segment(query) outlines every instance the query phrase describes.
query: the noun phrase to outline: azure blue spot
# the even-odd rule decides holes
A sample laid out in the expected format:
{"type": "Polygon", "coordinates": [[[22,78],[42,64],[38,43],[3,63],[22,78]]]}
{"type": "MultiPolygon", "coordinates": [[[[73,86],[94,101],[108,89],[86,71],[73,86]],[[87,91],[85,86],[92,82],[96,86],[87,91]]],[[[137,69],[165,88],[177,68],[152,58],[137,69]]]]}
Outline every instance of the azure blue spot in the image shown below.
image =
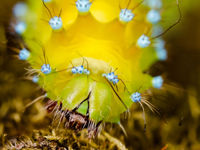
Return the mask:
{"type": "Polygon", "coordinates": [[[51,18],[49,22],[49,24],[53,30],[58,30],[62,28],[63,24],[61,17],[60,17],[54,16],[56,17],[51,18]]]}
{"type": "Polygon", "coordinates": [[[89,75],[90,73],[90,71],[86,69],[84,69],[83,73],[89,75]]]}
{"type": "Polygon", "coordinates": [[[165,48],[165,41],[163,39],[159,38],[154,40],[156,41],[155,42],[153,46],[155,47],[156,53],[159,60],[164,61],[167,59],[167,52],[165,48]]]}
{"type": "Polygon", "coordinates": [[[77,0],[76,2],[76,6],[79,12],[84,13],[90,12],[89,11],[89,10],[91,6],[92,3],[88,0],[77,0]]]}
{"type": "Polygon", "coordinates": [[[160,0],[147,0],[146,3],[150,8],[155,9],[160,9],[162,6],[162,1],[160,0]]]}
{"type": "Polygon", "coordinates": [[[26,23],[20,21],[20,22],[17,23],[14,27],[16,33],[20,35],[24,33],[27,27],[26,23]]]}
{"type": "Polygon", "coordinates": [[[117,84],[119,81],[118,76],[113,73],[115,72],[111,72],[107,74],[106,75],[105,73],[101,75],[106,78],[111,82],[114,84],[117,84]]]}
{"type": "Polygon", "coordinates": [[[50,74],[51,72],[51,68],[49,64],[43,64],[41,68],[41,72],[43,72],[45,74],[50,74]]]}
{"type": "Polygon", "coordinates": [[[21,50],[20,49],[19,55],[19,59],[22,60],[27,60],[30,56],[30,52],[25,48],[21,50]]]}
{"type": "Polygon", "coordinates": [[[141,98],[141,94],[138,92],[136,92],[131,95],[131,100],[134,102],[140,102],[142,97],[141,98]]]}
{"type": "Polygon", "coordinates": [[[77,68],[75,67],[73,67],[71,71],[72,71],[72,74],[77,74],[77,68]]]}
{"type": "Polygon", "coordinates": [[[150,23],[154,24],[158,23],[161,19],[161,16],[159,11],[153,9],[149,11],[147,15],[147,19],[150,23]]]}
{"type": "Polygon", "coordinates": [[[163,78],[161,76],[157,76],[153,78],[152,83],[153,87],[159,89],[162,87],[163,83],[163,78]]]}
{"type": "Polygon", "coordinates": [[[84,70],[84,68],[81,64],[81,66],[76,67],[77,71],[78,74],[82,74],[84,70]]]}
{"type": "Polygon", "coordinates": [[[24,17],[24,16],[27,12],[27,6],[24,2],[20,2],[16,4],[13,8],[13,13],[15,16],[15,17],[19,18],[24,17]]]}
{"type": "Polygon", "coordinates": [[[143,34],[144,35],[140,36],[137,42],[137,44],[140,48],[144,48],[148,47],[151,43],[151,42],[148,36],[147,36],[143,34]]]}
{"type": "Polygon", "coordinates": [[[125,22],[130,22],[134,17],[135,16],[132,12],[132,10],[126,9],[121,9],[119,17],[120,21],[125,22]]]}
{"type": "Polygon", "coordinates": [[[159,60],[163,61],[167,60],[167,53],[166,49],[162,48],[156,48],[156,53],[159,60]]]}
{"type": "Polygon", "coordinates": [[[73,67],[71,71],[72,71],[72,74],[85,74],[89,75],[90,73],[90,71],[86,69],[85,69],[83,65],[77,67],[73,67]]]}
{"type": "Polygon", "coordinates": [[[33,76],[32,81],[35,83],[37,83],[39,79],[38,75],[34,75],[36,76],[33,76]]]}
{"type": "Polygon", "coordinates": [[[119,81],[119,79],[117,78],[115,78],[112,80],[113,84],[117,84],[119,81]]]}

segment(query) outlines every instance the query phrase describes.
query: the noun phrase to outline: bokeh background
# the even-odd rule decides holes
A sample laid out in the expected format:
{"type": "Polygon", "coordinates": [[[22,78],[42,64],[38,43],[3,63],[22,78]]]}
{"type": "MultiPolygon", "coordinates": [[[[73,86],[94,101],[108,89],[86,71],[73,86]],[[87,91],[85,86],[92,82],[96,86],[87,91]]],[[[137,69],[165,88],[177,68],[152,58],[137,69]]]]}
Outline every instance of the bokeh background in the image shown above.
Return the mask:
{"type": "MultiPolygon", "coordinates": [[[[122,123],[128,133],[126,137],[117,125],[106,124],[105,129],[99,138],[93,141],[85,139],[84,135],[72,133],[66,129],[59,129],[54,132],[52,128],[51,121],[52,117],[46,114],[44,107],[45,101],[41,101],[24,110],[24,106],[42,94],[42,90],[37,85],[25,79],[27,64],[15,58],[16,53],[12,48],[19,48],[22,40],[14,34],[9,26],[12,13],[12,6],[19,0],[0,0],[0,132],[1,140],[0,148],[8,148],[8,145],[13,145],[22,141],[31,147],[34,147],[34,142],[38,145],[37,148],[40,149],[44,146],[54,149],[56,147],[66,147],[74,149],[120,149],[126,148],[132,150],[199,150],[200,148],[200,57],[200,0],[181,0],[180,4],[183,15],[182,21],[164,36],[167,45],[168,55],[168,60],[165,62],[159,62],[153,65],[149,71],[152,75],[163,74],[166,80],[164,87],[161,91],[153,90],[151,102],[161,111],[161,116],[152,113],[146,109],[147,121],[147,132],[143,131],[143,121],[141,115],[141,108],[134,105],[128,118],[122,115],[122,123]],[[120,140],[123,146],[116,145],[120,140]]],[[[174,20],[175,16],[169,13],[168,17],[165,21],[174,20]]]]}

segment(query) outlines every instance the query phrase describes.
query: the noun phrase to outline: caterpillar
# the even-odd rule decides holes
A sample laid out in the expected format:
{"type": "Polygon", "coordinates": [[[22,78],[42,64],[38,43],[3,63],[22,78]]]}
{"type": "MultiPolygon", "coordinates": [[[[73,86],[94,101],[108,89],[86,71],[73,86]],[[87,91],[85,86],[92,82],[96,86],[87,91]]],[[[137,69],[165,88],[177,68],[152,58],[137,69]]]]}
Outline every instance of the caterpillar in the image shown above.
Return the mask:
{"type": "MultiPolygon", "coordinates": [[[[45,108],[50,112],[54,112],[55,116],[59,116],[61,122],[65,122],[65,127],[78,131],[86,128],[90,137],[95,136],[102,122],[120,123],[120,114],[127,112],[133,103],[139,103],[143,110],[143,116],[145,121],[144,104],[157,113],[157,109],[145,97],[143,93],[153,87],[159,89],[163,86],[163,80],[162,76],[153,77],[145,72],[152,64],[159,60],[163,61],[167,59],[167,52],[165,48],[165,43],[161,37],[167,31],[162,31],[162,27],[159,24],[161,17],[162,0],[135,1],[131,0],[72,0],[28,0],[27,3],[20,3],[15,6],[13,10],[16,21],[13,26],[16,33],[22,37],[27,46],[20,50],[18,56],[20,60],[30,63],[31,69],[27,72],[34,82],[39,84],[46,92],[45,96],[50,99],[45,108]]],[[[167,29],[168,30],[180,22],[180,18],[178,21],[167,29]]]]}

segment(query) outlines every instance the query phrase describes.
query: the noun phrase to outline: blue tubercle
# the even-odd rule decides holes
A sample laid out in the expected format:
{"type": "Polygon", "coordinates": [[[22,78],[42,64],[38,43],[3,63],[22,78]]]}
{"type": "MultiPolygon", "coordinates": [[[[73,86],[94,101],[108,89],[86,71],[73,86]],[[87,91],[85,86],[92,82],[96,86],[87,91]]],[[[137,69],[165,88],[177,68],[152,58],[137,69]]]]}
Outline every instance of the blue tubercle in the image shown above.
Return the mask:
{"type": "Polygon", "coordinates": [[[144,48],[148,47],[151,43],[151,42],[148,36],[147,36],[143,34],[144,35],[140,36],[137,42],[137,44],[140,48],[144,48]]]}
{"type": "Polygon", "coordinates": [[[156,48],[156,53],[159,60],[163,61],[167,60],[167,50],[164,48],[156,48]]]}
{"type": "Polygon", "coordinates": [[[160,9],[162,6],[162,1],[160,0],[147,0],[146,3],[150,8],[155,9],[160,9]]]}
{"type": "Polygon", "coordinates": [[[33,76],[32,81],[35,83],[37,83],[39,79],[38,75],[34,75],[36,76],[33,76]]]}
{"type": "Polygon", "coordinates": [[[20,49],[19,55],[19,59],[22,60],[27,60],[30,56],[30,52],[25,48],[21,50],[20,49]]]}
{"type": "Polygon", "coordinates": [[[85,69],[83,65],[77,67],[73,67],[71,71],[73,75],[74,74],[84,74],[89,75],[90,73],[90,71],[86,69],[85,69]]]}
{"type": "Polygon", "coordinates": [[[117,84],[119,81],[119,79],[117,78],[115,78],[112,80],[113,84],[117,84]]]}
{"type": "Polygon", "coordinates": [[[75,67],[73,67],[71,71],[73,75],[74,74],[77,74],[77,68],[75,67]]]}
{"type": "Polygon", "coordinates": [[[131,100],[136,103],[136,102],[140,102],[142,97],[141,98],[141,94],[138,92],[136,92],[131,95],[131,100]]]}
{"type": "Polygon", "coordinates": [[[76,67],[77,71],[78,74],[82,74],[84,70],[84,68],[81,64],[81,66],[76,67]]]}
{"type": "Polygon", "coordinates": [[[56,17],[51,18],[49,22],[49,24],[53,30],[58,30],[62,28],[63,24],[61,17],[60,17],[54,16],[56,17]]]}
{"type": "Polygon", "coordinates": [[[149,11],[147,15],[147,19],[150,23],[154,24],[158,23],[161,19],[161,16],[159,11],[157,10],[152,9],[152,10],[149,11]]]}
{"type": "Polygon", "coordinates": [[[157,40],[156,38],[154,45],[158,59],[162,61],[165,61],[167,58],[167,50],[165,48],[165,41],[160,38],[158,38],[157,40]]]}
{"type": "Polygon", "coordinates": [[[26,23],[21,21],[17,23],[14,27],[16,33],[20,35],[24,33],[27,27],[26,23]]]}
{"type": "Polygon", "coordinates": [[[105,73],[101,75],[106,78],[111,82],[114,84],[117,84],[119,81],[118,76],[113,73],[115,72],[111,72],[107,74],[106,75],[105,73]]]}
{"type": "Polygon", "coordinates": [[[130,22],[135,16],[132,12],[132,10],[126,9],[121,9],[119,17],[120,21],[125,22],[130,22]]]}
{"type": "Polygon", "coordinates": [[[50,74],[51,72],[51,68],[49,64],[43,64],[41,68],[41,72],[43,72],[45,74],[50,74]]]}
{"type": "MultiPolygon", "coordinates": [[[[113,80],[115,78],[115,75],[114,72],[109,73],[106,76],[108,80],[113,80]]],[[[117,77],[117,76],[116,77],[117,77]]]]}
{"type": "Polygon", "coordinates": [[[163,78],[161,76],[157,76],[152,79],[152,84],[154,88],[160,89],[162,87],[163,83],[163,78]]]}
{"type": "Polygon", "coordinates": [[[86,69],[84,69],[83,73],[87,75],[91,74],[90,73],[90,71],[86,69]]]}
{"type": "Polygon", "coordinates": [[[92,3],[88,0],[77,0],[76,2],[76,6],[79,12],[84,13],[90,12],[89,11],[92,3]]]}
{"type": "Polygon", "coordinates": [[[20,2],[16,4],[13,8],[13,13],[15,16],[15,17],[19,18],[24,17],[24,16],[27,12],[27,6],[24,2],[20,2]]]}

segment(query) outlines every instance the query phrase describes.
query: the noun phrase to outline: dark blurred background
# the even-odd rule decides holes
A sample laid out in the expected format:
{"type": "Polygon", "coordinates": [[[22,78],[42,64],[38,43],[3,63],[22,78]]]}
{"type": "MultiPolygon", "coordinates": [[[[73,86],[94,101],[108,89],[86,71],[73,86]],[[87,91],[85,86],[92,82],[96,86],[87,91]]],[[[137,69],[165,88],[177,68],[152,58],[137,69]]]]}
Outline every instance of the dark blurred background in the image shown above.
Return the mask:
{"type": "MultiPolygon", "coordinates": [[[[175,27],[164,36],[167,44],[168,54],[168,60],[165,62],[159,62],[153,65],[151,69],[155,74],[163,74],[166,80],[164,88],[161,91],[153,90],[152,94],[153,96],[151,102],[159,109],[161,113],[160,117],[147,110],[147,131],[144,133],[143,126],[143,122],[141,118],[141,108],[136,106],[132,110],[132,115],[127,119],[123,119],[123,124],[129,136],[125,137],[120,129],[115,125],[107,125],[106,130],[112,135],[123,141],[128,149],[141,150],[165,150],[165,148],[171,150],[200,150],[200,79],[200,0],[183,0],[180,5],[182,10],[183,16],[181,23],[175,27]]],[[[11,18],[12,7],[18,0],[7,1],[5,0],[1,0],[0,5],[0,128],[1,144],[5,143],[6,139],[13,138],[23,135],[30,136],[36,129],[41,130],[49,125],[50,121],[44,109],[44,102],[39,102],[24,111],[23,109],[25,105],[35,98],[41,95],[41,90],[33,83],[24,79],[26,72],[24,68],[28,68],[28,64],[18,60],[14,56],[16,53],[11,49],[14,47],[19,47],[20,38],[10,32],[13,31],[9,27],[9,22],[11,18]]]]}

